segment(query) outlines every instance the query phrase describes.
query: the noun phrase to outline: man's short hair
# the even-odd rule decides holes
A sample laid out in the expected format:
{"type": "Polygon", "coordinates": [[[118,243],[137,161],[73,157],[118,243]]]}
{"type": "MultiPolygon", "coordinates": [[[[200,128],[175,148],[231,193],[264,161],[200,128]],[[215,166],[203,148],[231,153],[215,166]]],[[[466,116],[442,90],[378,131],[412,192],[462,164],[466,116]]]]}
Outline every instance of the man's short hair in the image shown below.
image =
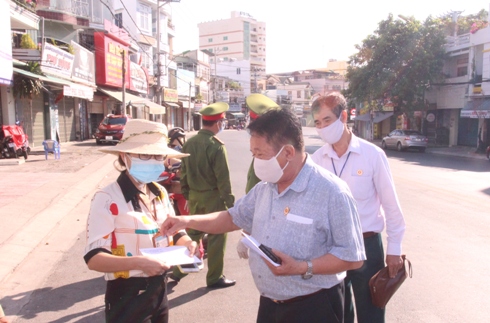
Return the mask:
{"type": "Polygon", "coordinates": [[[347,110],[347,104],[346,100],[342,94],[335,92],[319,97],[312,103],[311,110],[312,115],[318,113],[321,108],[325,106],[331,108],[332,111],[339,119],[342,111],[347,110]]]}
{"type": "Polygon", "coordinates": [[[213,121],[207,120],[202,120],[202,125],[205,126],[210,127],[217,123],[217,122],[221,120],[211,120],[213,121]]]}
{"type": "Polygon", "coordinates": [[[284,145],[289,144],[293,146],[296,151],[303,151],[304,147],[304,142],[303,140],[301,123],[295,114],[289,109],[274,109],[268,111],[255,120],[254,122],[249,124],[248,128],[249,134],[265,137],[267,142],[277,150],[279,150],[284,145]]]}

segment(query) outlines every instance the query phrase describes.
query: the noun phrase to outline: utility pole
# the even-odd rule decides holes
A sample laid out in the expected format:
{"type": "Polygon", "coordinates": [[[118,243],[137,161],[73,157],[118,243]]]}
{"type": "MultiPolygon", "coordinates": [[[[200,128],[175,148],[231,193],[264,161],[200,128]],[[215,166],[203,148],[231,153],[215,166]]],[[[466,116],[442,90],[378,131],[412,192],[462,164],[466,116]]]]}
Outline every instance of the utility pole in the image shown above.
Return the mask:
{"type": "Polygon", "coordinates": [[[122,59],[122,110],[122,115],[125,116],[126,114],[126,106],[125,97],[126,85],[125,81],[126,73],[125,52],[125,49],[121,51],[122,59]]]}
{"type": "MultiPolygon", "coordinates": [[[[161,97],[163,90],[161,82],[161,60],[160,45],[161,39],[160,16],[160,8],[166,4],[172,2],[180,2],[180,0],[157,0],[157,29],[156,33],[157,43],[157,90],[156,92],[158,105],[162,105],[162,101],[161,97]],[[160,6],[160,2],[164,2],[161,4],[160,6]]],[[[163,123],[168,126],[168,111],[165,112],[164,117],[163,123]]]]}
{"type": "Polygon", "coordinates": [[[189,98],[188,115],[188,130],[190,133],[191,129],[191,92],[192,82],[189,82],[189,98]]]}
{"type": "MultiPolygon", "coordinates": [[[[161,69],[160,48],[160,40],[161,36],[160,27],[160,10],[159,1],[157,0],[157,32],[157,89],[156,93],[157,97],[157,104],[161,106],[161,95],[162,91],[161,84],[161,69]]],[[[166,124],[168,110],[167,112],[166,110],[164,123],[166,124]]]]}
{"type": "Polygon", "coordinates": [[[213,82],[213,103],[216,102],[216,86],[217,68],[217,48],[215,47],[214,57],[215,73],[214,79],[213,82]]]}

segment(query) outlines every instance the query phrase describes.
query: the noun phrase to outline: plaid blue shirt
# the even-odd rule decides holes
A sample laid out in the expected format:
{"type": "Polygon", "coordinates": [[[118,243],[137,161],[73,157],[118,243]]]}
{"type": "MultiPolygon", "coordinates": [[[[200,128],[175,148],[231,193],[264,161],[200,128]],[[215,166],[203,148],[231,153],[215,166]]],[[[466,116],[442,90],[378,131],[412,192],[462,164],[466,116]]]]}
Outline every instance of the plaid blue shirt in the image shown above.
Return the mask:
{"type": "MultiPolygon", "coordinates": [[[[366,260],[361,228],[355,202],[347,185],[333,174],[318,166],[308,156],[305,164],[292,184],[279,195],[276,184],[260,182],[245,196],[236,202],[234,207],[228,210],[235,224],[249,233],[260,243],[289,255],[299,261],[311,260],[327,254],[331,254],[345,261],[357,261],[366,260]]],[[[258,254],[251,252],[249,263],[255,283],[262,296],[282,300],[312,293],[322,288],[330,288],[341,282],[347,273],[343,272],[332,275],[314,275],[312,279],[304,280],[301,275],[287,276],[274,276],[258,254]]]]}

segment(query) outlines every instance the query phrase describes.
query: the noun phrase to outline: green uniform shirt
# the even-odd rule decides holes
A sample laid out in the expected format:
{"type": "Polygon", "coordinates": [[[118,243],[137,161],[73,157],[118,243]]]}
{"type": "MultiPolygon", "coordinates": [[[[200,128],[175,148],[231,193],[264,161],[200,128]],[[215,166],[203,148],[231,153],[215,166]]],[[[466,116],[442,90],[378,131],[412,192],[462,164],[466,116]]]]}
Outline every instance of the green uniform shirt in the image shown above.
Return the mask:
{"type": "Polygon", "coordinates": [[[252,160],[251,164],[248,171],[247,178],[246,189],[246,193],[248,193],[255,185],[261,181],[256,175],[254,169],[254,160],[252,160]]]}
{"type": "Polygon", "coordinates": [[[214,133],[206,129],[202,129],[193,137],[187,140],[183,147],[183,152],[191,155],[182,159],[181,182],[182,192],[185,198],[194,204],[202,205],[209,212],[219,211],[214,209],[218,201],[209,201],[214,192],[218,196],[225,208],[222,210],[234,206],[234,197],[231,190],[230,172],[228,165],[226,149],[223,142],[214,136],[214,133]],[[206,205],[210,205],[210,209],[207,208],[206,205]]]}

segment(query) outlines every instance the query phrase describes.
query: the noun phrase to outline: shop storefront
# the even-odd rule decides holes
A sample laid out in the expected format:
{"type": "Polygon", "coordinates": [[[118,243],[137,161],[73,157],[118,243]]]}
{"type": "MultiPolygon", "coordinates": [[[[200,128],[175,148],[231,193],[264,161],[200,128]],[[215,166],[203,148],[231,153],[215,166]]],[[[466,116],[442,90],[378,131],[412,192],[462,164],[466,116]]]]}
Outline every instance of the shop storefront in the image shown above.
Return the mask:
{"type": "Polygon", "coordinates": [[[474,99],[474,100],[467,102],[460,113],[458,128],[458,145],[478,147],[480,141],[486,145],[490,144],[490,99],[474,99]]]}

